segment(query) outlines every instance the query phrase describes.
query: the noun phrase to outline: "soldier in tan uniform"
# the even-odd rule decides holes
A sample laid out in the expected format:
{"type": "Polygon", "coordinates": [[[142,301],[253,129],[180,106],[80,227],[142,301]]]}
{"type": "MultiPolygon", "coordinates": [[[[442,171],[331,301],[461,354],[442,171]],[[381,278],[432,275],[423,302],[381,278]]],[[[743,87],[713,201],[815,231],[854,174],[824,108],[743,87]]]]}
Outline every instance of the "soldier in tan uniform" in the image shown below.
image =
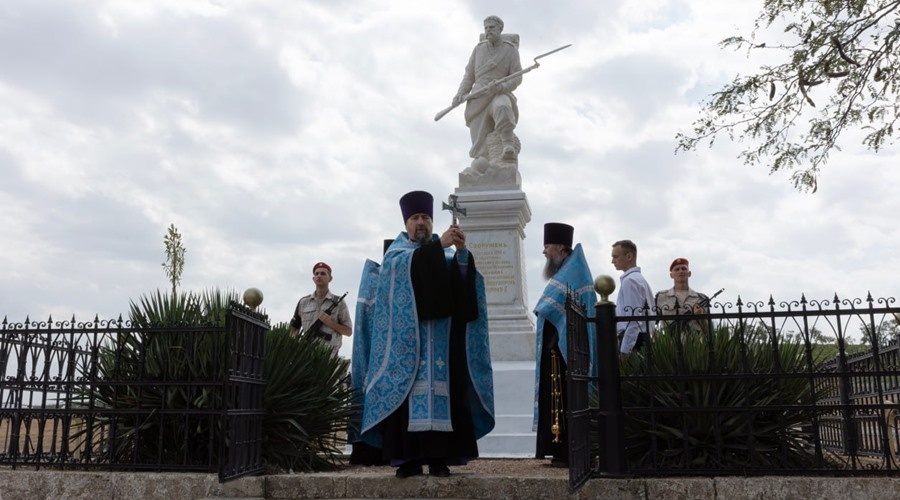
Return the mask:
{"type": "MultiPolygon", "coordinates": [[[[689,262],[686,258],[678,257],[670,265],[670,276],[673,280],[673,287],[656,293],[655,302],[660,315],[679,315],[702,314],[708,313],[709,299],[705,294],[693,290],[689,285],[689,280],[691,273],[689,266],[689,262]]],[[[703,331],[703,324],[699,321],[688,321],[684,324],[692,331],[703,331]]],[[[666,322],[667,327],[671,328],[674,322],[666,322]]]]}

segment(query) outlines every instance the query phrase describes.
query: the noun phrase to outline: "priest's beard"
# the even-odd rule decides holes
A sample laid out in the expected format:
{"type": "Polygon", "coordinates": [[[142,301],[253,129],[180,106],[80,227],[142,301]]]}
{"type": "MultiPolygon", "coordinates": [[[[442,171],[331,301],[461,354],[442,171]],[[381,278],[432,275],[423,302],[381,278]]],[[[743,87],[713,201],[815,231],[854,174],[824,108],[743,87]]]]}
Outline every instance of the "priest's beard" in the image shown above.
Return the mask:
{"type": "Polygon", "coordinates": [[[545,280],[548,280],[554,276],[558,272],[561,267],[562,263],[564,259],[553,259],[548,257],[545,264],[543,272],[543,276],[545,280]]]}
{"type": "Polygon", "coordinates": [[[426,229],[417,230],[411,239],[415,242],[419,244],[424,245],[431,241],[431,233],[426,229]]]}

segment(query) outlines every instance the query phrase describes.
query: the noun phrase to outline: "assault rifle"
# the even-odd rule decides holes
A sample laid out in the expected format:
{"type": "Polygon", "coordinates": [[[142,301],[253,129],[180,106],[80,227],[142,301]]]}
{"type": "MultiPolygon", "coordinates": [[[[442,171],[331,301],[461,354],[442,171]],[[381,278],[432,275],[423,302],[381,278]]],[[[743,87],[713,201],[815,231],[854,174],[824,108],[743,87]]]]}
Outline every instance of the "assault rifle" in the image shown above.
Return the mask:
{"type": "Polygon", "coordinates": [[[715,294],[700,301],[697,305],[704,308],[704,309],[708,308],[713,299],[722,293],[722,292],[726,289],[722,288],[715,293],[715,294]]]}
{"type": "MultiPolygon", "coordinates": [[[[310,327],[303,332],[303,335],[308,338],[320,338],[330,342],[333,335],[321,332],[321,330],[323,323],[321,319],[317,318],[310,327]]],[[[338,300],[334,302],[323,312],[330,315],[344,299],[349,292],[345,292],[338,300]]]]}

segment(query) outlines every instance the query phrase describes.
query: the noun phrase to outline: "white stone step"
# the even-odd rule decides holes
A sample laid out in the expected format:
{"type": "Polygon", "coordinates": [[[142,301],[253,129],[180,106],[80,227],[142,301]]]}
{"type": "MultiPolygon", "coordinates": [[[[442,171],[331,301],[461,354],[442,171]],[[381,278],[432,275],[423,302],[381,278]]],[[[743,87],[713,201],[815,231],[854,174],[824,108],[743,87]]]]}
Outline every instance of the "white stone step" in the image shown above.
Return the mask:
{"type": "Polygon", "coordinates": [[[502,433],[524,433],[531,432],[533,421],[533,414],[524,414],[522,415],[501,415],[496,417],[494,432],[502,433]]]}
{"type": "Polygon", "coordinates": [[[495,415],[505,415],[528,414],[533,413],[534,397],[534,362],[498,362],[493,364],[495,409],[495,415]]]}
{"type": "Polygon", "coordinates": [[[535,450],[535,434],[530,432],[524,433],[502,433],[492,432],[478,441],[479,456],[490,458],[529,458],[534,456],[535,450]]]}
{"type": "Polygon", "coordinates": [[[479,453],[485,457],[516,458],[533,457],[535,450],[535,433],[531,431],[532,427],[534,402],[534,375],[535,363],[531,361],[504,361],[493,363],[495,406],[495,427],[493,431],[478,441],[479,453]]]}

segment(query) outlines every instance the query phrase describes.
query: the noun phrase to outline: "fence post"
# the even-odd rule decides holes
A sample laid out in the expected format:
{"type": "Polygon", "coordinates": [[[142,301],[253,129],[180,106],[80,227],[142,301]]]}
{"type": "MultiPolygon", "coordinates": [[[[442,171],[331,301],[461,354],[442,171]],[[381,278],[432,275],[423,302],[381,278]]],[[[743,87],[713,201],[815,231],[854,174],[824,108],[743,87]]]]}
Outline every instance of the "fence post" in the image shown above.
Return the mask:
{"type": "Polygon", "coordinates": [[[598,406],[598,432],[600,444],[598,472],[602,474],[625,474],[626,464],[624,452],[622,409],[619,373],[618,339],[616,329],[616,318],[615,303],[602,299],[596,306],[597,329],[596,356],[598,367],[598,389],[599,395],[598,406]]]}

